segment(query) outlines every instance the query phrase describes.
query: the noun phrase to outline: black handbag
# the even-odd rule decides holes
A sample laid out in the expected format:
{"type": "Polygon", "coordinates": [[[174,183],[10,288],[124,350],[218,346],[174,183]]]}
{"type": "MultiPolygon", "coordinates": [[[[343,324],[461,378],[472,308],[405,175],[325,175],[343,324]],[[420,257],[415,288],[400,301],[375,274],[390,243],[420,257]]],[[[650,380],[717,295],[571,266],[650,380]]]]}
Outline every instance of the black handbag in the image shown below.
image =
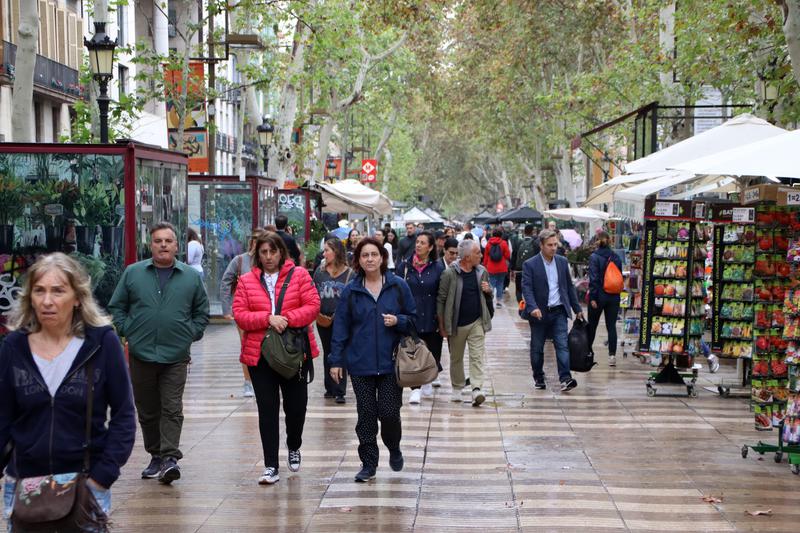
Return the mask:
{"type": "MultiPolygon", "coordinates": [[[[271,368],[285,379],[289,379],[300,375],[306,358],[306,354],[311,352],[308,348],[308,327],[296,328],[286,327],[282,333],[269,326],[261,345],[261,354],[271,368]]],[[[295,267],[292,267],[284,281],[277,299],[275,310],[276,315],[280,315],[283,300],[295,267]]],[[[262,277],[261,281],[265,290],[267,290],[262,277]]]]}
{"type": "Polygon", "coordinates": [[[87,402],[83,470],[78,472],[24,478],[17,480],[14,504],[11,516],[12,527],[15,533],[39,532],[52,532],[67,533],[88,531],[102,533],[108,532],[108,518],[96,500],[88,484],[90,465],[91,424],[94,390],[94,381],[93,360],[87,364],[87,402]]]}

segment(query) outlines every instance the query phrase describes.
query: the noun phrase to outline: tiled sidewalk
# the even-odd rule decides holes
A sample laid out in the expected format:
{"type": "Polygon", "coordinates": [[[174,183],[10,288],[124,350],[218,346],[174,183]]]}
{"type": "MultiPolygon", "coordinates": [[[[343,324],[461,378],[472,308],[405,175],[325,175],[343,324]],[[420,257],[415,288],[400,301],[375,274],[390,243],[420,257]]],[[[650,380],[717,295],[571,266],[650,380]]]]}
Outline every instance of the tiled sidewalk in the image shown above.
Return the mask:
{"type": "MultiPolygon", "coordinates": [[[[233,326],[210,326],[204,340],[197,344],[186,397],[183,478],[169,488],[138,477],[147,460],[140,441],[113,492],[114,531],[204,532],[251,531],[526,531],[577,531],[587,528],[599,531],[800,531],[800,478],[791,474],[786,463],[774,464],[772,456],[740,458],[741,444],[775,436],[755,433],[746,400],[721,398],[701,389],[699,397],[647,397],[644,383],[648,369],[636,360],[619,358],[616,369],[609,369],[603,355],[592,373],[577,376],[579,387],[570,393],[533,390],[528,359],[528,328],[509,307],[499,310],[487,342],[487,402],[479,408],[451,403],[447,371],[434,399],[403,408],[403,449],[407,461],[403,473],[390,472],[384,449],[376,481],[357,485],[351,480],[359,466],[354,429],[355,403],[351,393],[344,407],[322,398],[321,360],[317,361],[317,380],[311,385],[301,471],[293,475],[283,466],[279,484],[261,488],[255,481],[263,468],[254,401],[242,399],[237,335],[233,326]],[[772,516],[750,517],[745,511],[772,509],[772,516]],[[703,496],[722,498],[722,503],[705,503],[703,496]]],[[[549,376],[556,376],[551,346],[545,359],[549,376]]],[[[720,376],[702,373],[701,382],[718,381],[720,376]]],[[[722,374],[731,377],[732,367],[723,366],[722,374]]],[[[601,323],[598,345],[606,338],[601,323]]]]}

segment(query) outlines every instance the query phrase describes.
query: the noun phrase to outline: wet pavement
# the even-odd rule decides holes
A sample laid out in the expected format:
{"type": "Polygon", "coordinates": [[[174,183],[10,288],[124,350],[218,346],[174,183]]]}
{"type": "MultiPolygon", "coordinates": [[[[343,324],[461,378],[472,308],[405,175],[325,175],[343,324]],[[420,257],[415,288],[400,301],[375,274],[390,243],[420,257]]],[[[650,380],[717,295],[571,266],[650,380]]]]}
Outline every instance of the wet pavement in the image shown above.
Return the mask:
{"type": "MultiPolygon", "coordinates": [[[[316,362],[317,378],[310,388],[301,471],[292,474],[283,464],[276,486],[259,486],[255,483],[263,468],[254,399],[242,399],[237,330],[231,325],[213,325],[195,346],[185,405],[183,478],[169,487],[138,477],[148,460],[139,438],[131,459],[113,489],[113,531],[158,532],[296,531],[343,532],[358,531],[577,531],[584,528],[600,531],[800,531],[800,477],[791,474],[787,463],[775,464],[772,455],[741,457],[741,446],[762,439],[777,440],[777,433],[756,433],[746,399],[720,397],[701,386],[735,381],[734,368],[726,361],[718,375],[701,370],[699,397],[691,398],[680,388],[675,396],[646,396],[645,381],[650,368],[634,358],[618,356],[617,368],[607,366],[604,328],[601,323],[596,344],[599,364],[589,374],[575,374],[580,386],[565,395],[554,389],[534,391],[528,357],[529,326],[518,318],[512,305],[498,310],[487,343],[486,403],[479,407],[449,402],[451,392],[447,370],[433,398],[402,409],[405,468],[399,474],[388,469],[388,453],[383,449],[376,480],[358,485],[352,479],[358,468],[355,402],[350,390],[346,406],[323,398],[321,358],[316,362]],[[772,516],[750,516],[745,512],[769,509],[772,516]],[[710,496],[721,502],[703,501],[710,496]]],[[[553,383],[557,382],[552,345],[547,343],[546,371],[553,383]]]]}

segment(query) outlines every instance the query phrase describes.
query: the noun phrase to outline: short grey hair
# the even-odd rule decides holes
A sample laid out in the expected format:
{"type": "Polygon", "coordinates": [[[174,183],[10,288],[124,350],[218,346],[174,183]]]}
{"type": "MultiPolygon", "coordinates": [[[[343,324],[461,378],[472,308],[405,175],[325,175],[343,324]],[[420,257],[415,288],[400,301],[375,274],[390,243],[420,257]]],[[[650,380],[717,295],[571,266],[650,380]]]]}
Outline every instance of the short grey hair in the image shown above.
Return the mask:
{"type": "Polygon", "coordinates": [[[476,241],[469,239],[463,239],[458,245],[458,258],[462,259],[466,257],[473,251],[473,247],[479,247],[479,245],[476,241]]]}
{"type": "Polygon", "coordinates": [[[541,245],[544,245],[545,242],[551,238],[558,237],[558,232],[548,229],[543,229],[539,234],[539,240],[541,245]]]}

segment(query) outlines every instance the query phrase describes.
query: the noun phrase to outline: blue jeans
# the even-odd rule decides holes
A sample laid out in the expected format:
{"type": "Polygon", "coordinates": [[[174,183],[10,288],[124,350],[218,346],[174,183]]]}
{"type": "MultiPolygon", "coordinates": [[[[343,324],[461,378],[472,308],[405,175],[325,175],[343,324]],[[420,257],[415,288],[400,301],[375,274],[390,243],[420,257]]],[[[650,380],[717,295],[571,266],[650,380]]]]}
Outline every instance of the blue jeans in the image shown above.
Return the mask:
{"type": "Polygon", "coordinates": [[[490,285],[495,291],[495,296],[496,302],[500,302],[503,296],[506,273],[501,273],[497,274],[489,274],[489,281],[490,285]]]}
{"type": "MultiPolygon", "coordinates": [[[[14,495],[16,483],[16,479],[10,476],[6,475],[3,485],[3,517],[6,521],[7,532],[12,533],[12,527],[10,517],[14,502],[14,495]]],[[[111,494],[110,489],[99,490],[89,486],[96,500],[104,512],[108,515],[111,509],[111,494]]]]}
{"type": "Polygon", "coordinates": [[[531,333],[530,356],[531,365],[535,382],[544,382],[545,377],[543,368],[544,358],[544,346],[546,338],[552,338],[555,347],[559,379],[561,383],[571,379],[568,340],[568,319],[566,309],[562,307],[552,312],[543,311],[542,319],[531,318],[529,322],[531,333]]]}

